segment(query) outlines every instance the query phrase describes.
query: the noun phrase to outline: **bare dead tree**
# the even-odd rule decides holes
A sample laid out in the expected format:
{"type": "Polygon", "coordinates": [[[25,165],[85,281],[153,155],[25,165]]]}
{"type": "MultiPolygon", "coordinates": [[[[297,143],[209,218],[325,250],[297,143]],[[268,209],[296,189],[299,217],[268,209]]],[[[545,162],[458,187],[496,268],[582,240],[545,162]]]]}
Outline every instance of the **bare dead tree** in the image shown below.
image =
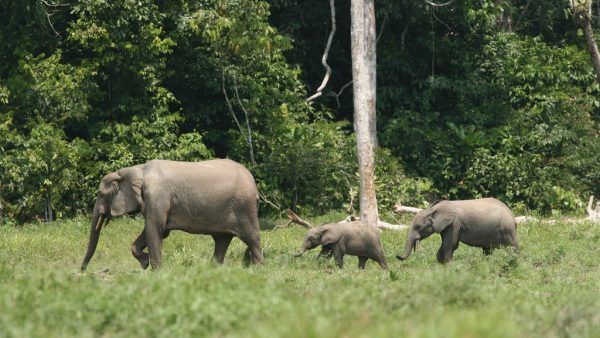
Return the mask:
{"type": "MultiPolygon", "coordinates": [[[[351,79],[350,81],[343,85],[337,93],[332,91],[332,95],[335,97],[338,107],[340,107],[340,105],[339,98],[342,94],[353,82],[351,79]]],[[[376,44],[378,43],[381,37],[384,30],[385,25],[388,19],[388,15],[386,14],[383,19],[382,22],[379,32],[378,36],[377,34],[376,44]]],[[[403,50],[405,36],[408,29],[408,24],[402,34],[402,48],[403,50]]]]}
{"type": "Polygon", "coordinates": [[[322,65],[327,70],[321,84],[317,89],[315,94],[306,99],[306,102],[311,102],[322,95],[322,92],[330,78],[332,71],[330,66],[328,65],[327,60],[329,52],[334,35],[336,31],[336,18],[335,5],[334,0],[330,0],[331,24],[331,28],[326,45],[321,61],[322,65]]]}
{"type": "Polygon", "coordinates": [[[351,0],[351,49],[353,84],[354,122],[354,129],[356,134],[359,175],[359,194],[360,218],[366,225],[375,227],[379,218],[375,188],[375,155],[374,151],[377,145],[376,130],[376,40],[375,7],[374,0],[351,0]]]}

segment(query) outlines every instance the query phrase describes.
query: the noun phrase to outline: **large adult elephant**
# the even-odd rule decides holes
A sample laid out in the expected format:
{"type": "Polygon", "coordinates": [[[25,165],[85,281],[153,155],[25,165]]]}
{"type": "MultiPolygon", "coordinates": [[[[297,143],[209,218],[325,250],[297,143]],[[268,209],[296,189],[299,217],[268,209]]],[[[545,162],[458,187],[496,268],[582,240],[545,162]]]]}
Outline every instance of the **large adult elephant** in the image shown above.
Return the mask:
{"type": "Polygon", "coordinates": [[[230,160],[218,159],[200,162],[186,162],[162,160],[153,160],[143,164],[124,168],[103,177],[100,184],[92,217],[89,241],[86,254],[80,270],[85,270],[96,249],[101,228],[110,218],[128,213],[141,212],[145,220],[144,229],[132,244],[132,253],[145,270],[149,264],[154,268],[161,266],[161,252],[162,242],[168,235],[171,230],[180,230],[195,234],[207,234],[213,237],[215,244],[213,259],[221,265],[228,247],[233,237],[238,236],[248,247],[244,258],[256,264],[264,261],[260,245],[258,215],[258,191],[252,174],[242,165],[230,160]],[[148,253],[143,251],[147,247],[148,253]]]}

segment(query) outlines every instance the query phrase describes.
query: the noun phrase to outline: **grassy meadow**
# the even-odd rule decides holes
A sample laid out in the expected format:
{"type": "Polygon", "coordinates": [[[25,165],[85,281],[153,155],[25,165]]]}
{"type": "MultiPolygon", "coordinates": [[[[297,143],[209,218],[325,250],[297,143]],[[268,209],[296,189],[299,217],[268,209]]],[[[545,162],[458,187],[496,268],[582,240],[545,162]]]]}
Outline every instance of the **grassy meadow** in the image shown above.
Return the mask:
{"type": "MultiPolygon", "coordinates": [[[[317,260],[317,249],[298,259],[291,256],[299,246],[306,230],[298,226],[261,232],[266,265],[247,268],[242,267],[243,244],[234,238],[223,267],[211,264],[213,245],[211,237],[172,232],[163,247],[163,268],[157,272],[143,271],[130,253],[131,242],[142,229],[143,219],[115,219],[103,230],[98,248],[85,274],[78,273],[88,239],[89,219],[78,219],[47,224],[28,224],[22,227],[0,226],[0,337],[187,337],[575,337],[600,337],[600,227],[587,223],[525,223],[517,227],[522,251],[518,256],[509,250],[497,250],[490,256],[483,256],[480,250],[461,244],[452,263],[442,266],[434,258],[441,239],[437,235],[423,241],[420,250],[402,263],[393,257],[402,249],[406,232],[383,231],[382,236],[390,270],[382,271],[374,261],[368,261],[366,271],[357,270],[357,257],[346,256],[344,270],[337,269],[332,261],[317,260]]],[[[341,215],[331,214],[311,221],[315,223],[341,219],[341,215]]],[[[264,221],[264,228],[271,228],[274,221],[264,221]]]]}

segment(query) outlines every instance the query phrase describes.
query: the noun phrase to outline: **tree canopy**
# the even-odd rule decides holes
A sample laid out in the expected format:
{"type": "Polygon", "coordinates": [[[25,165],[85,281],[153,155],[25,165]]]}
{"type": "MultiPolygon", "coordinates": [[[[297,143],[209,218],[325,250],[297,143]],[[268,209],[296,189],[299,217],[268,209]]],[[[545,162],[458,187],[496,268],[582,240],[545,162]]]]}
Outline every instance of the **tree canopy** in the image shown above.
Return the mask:
{"type": "MultiPolygon", "coordinates": [[[[320,62],[330,28],[330,10],[328,1],[304,0],[236,1],[214,0],[193,1],[179,0],[48,1],[24,0],[0,2],[0,107],[0,216],[2,222],[70,216],[88,210],[100,178],[110,171],[156,158],[192,161],[225,156],[246,164],[255,176],[261,193],[261,213],[277,213],[288,207],[312,212],[356,208],[358,183],[352,109],[350,37],[350,1],[336,1],[337,28],[327,60],[333,72],[322,96],[310,103],[305,101],[321,83],[325,71],[320,62]]],[[[377,54],[377,128],[380,147],[376,157],[376,185],[381,213],[396,203],[419,206],[438,198],[498,197],[520,212],[526,211],[549,212],[582,210],[589,194],[600,195],[600,90],[583,35],[564,1],[460,1],[436,8],[423,1],[380,1],[376,2],[378,35],[377,54]]]]}

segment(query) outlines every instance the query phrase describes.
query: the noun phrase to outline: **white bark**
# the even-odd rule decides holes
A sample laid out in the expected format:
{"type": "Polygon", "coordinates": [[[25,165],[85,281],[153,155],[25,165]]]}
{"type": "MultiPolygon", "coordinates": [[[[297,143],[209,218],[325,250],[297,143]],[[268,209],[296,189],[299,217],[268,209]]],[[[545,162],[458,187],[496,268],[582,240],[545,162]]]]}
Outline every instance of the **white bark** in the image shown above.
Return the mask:
{"type": "Polygon", "coordinates": [[[374,149],[377,143],[376,138],[376,127],[375,123],[376,105],[376,33],[374,0],[351,0],[351,38],[352,60],[354,117],[354,126],[357,142],[357,148],[360,182],[360,219],[369,226],[376,227],[378,219],[377,201],[375,192],[374,175],[375,166],[374,159],[374,149]]]}
{"type": "Polygon", "coordinates": [[[413,207],[403,206],[398,203],[394,207],[394,212],[399,213],[404,213],[415,214],[424,209],[413,207]]]}
{"type": "MultiPolygon", "coordinates": [[[[290,220],[287,225],[279,226],[275,227],[275,229],[287,227],[292,223],[295,223],[307,228],[311,228],[315,226],[311,223],[299,217],[299,216],[289,209],[288,208],[287,215],[290,220]]],[[[393,224],[378,220],[376,227],[380,229],[384,229],[397,231],[402,230],[408,228],[408,225],[397,224],[393,224]]],[[[359,221],[359,218],[353,215],[349,215],[344,219],[335,223],[344,223],[348,222],[359,221]]]]}
{"type": "Polygon", "coordinates": [[[327,62],[328,55],[334,35],[336,31],[336,16],[334,0],[330,0],[331,22],[331,29],[321,61],[322,65],[326,69],[326,73],[323,80],[321,84],[316,91],[316,93],[309,97],[305,102],[311,102],[322,95],[323,90],[327,84],[332,72],[331,68],[327,62]]]}
{"type": "Polygon", "coordinates": [[[597,202],[594,210],[593,205],[594,196],[591,196],[589,200],[588,205],[586,209],[586,212],[588,216],[587,219],[594,223],[600,223],[600,202],[597,202]]]}
{"type": "Polygon", "coordinates": [[[377,224],[377,227],[381,229],[391,230],[398,231],[403,230],[409,228],[409,226],[408,225],[398,224],[392,224],[379,220],[377,224]]]}
{"type": "MultiPolygon", "coordinates": [[[[522,223],[534,221],[539,221],[547,223],[556,223],[561,222],[570,223],[579,222],[583,221],[588,220],[593,223],[600,223],[600,202],[597,202],[595,208],[593,208],[593,204],[594,196],[591,196],[588,203],[586,210],[587,217],[584,219],[572,219],[552,220],[554,219],[546,220],[542,220],[532,216],[516,216],[515,221],[517,224],[522,223]]],[[[424,209],[412,207],[403,206],[399,203],[394,206],[394,212],[401,214],[415,214],[424,209]]]]}

